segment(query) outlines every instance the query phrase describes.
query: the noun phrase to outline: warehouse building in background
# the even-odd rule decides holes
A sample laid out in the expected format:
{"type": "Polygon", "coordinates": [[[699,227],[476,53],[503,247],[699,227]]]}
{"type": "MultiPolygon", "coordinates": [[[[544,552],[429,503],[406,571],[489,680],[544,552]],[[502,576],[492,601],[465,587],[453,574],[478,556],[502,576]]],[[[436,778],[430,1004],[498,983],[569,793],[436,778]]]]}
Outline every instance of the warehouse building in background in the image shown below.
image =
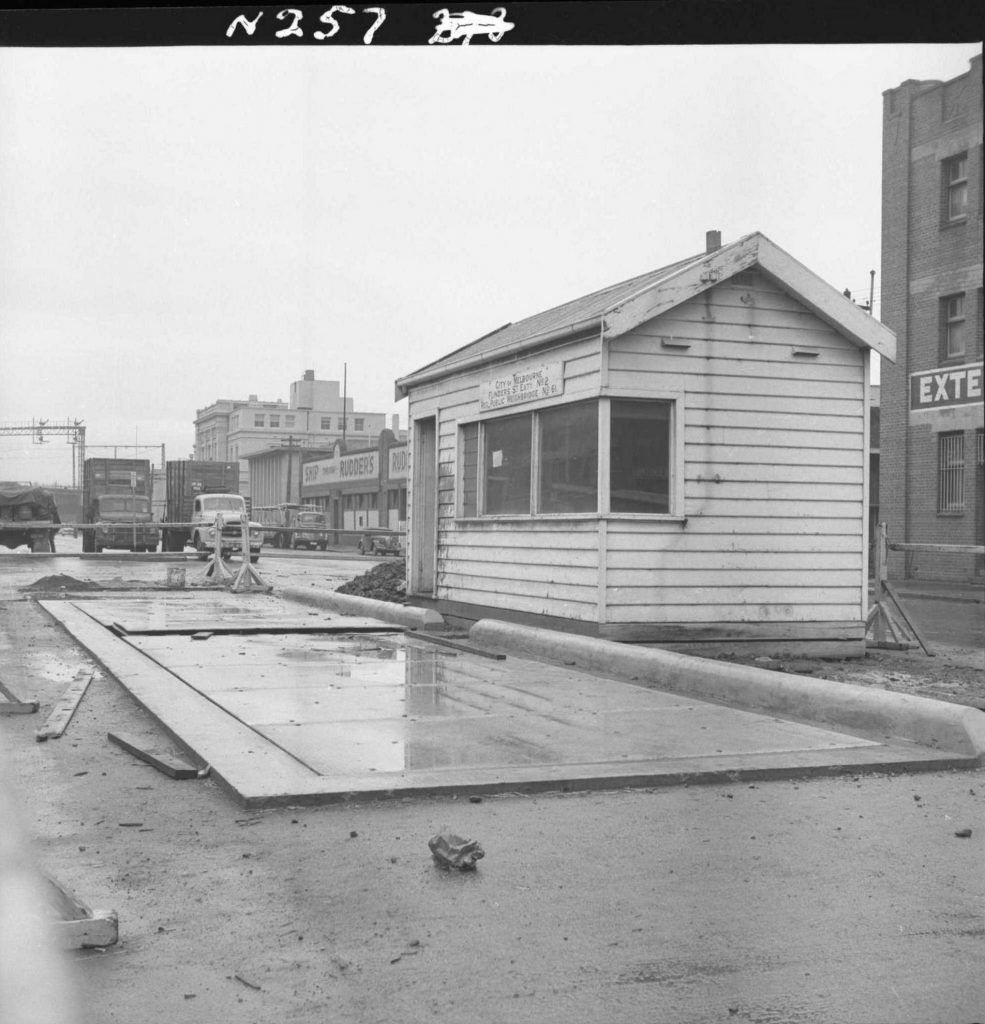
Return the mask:
{"type": "MultiPolygon", "coordinates": [[[[946,82],[909,80],[883,94],[882,321],[897,334],[897,362],[881,364],[880,518],[886,523],[890,542],[971,546],[985,544],[985,487],[983,483],[982,176],[982,70],[980,54],[971,59],[969,72],[946,82]]],[[[970,553],[891,553],[890,577],[967,581],[985,576],[985,558],[970,553]]]]}
{"type": "Polygon", "coordinates": [[[398,415],[388,418],[386,413],[357,411],[342,382],[335,380],[315,380],[315,370],[305,370],[302,379],[291,382],[289,402],[260,400],[256,394],[240,400],[219,399],[196,413],[194,459],[210,461],[240,461],[240,492],[258,506],[298,500],[302,452],[321,453],[332,450],[337,441],[347,448],[373,445],[383,430],[389,428],[398,436],[407,436],[400,428],[398,415]],[[253,472],[256,467],[262,468],[263,474],[254,485],[253,472]],[[258,463],[250,457],[267,452],[269,457],[258,463]]]}

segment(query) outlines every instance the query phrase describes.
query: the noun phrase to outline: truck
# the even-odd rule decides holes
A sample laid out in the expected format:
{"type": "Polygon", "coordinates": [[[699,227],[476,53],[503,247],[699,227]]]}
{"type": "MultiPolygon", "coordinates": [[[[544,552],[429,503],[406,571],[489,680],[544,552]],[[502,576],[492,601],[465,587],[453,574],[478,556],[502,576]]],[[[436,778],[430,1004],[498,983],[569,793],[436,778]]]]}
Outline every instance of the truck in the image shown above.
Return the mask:
{"type": "Polygon", "coordinates": [[[82,550],[87,553],[98,553],[106,549],[117,549],[138,552],[156,552],[159,540],[159,530],[152,523],[151,497],[153,479],[149,459],[88,458],[83,465],[82,524],[94,524],[94,529],[83,529],[82,550]]]}
{"type": "MultiPolygon", "coordinates": [[[[237,462],[224,462],[189,460],[173,460],[166,464],[166,481],[163,545],[165,551],[180,552],[190,544],[203,560],[215,550],[217,540],[215,531],[217,515],[221,518],[219,542],[222,555],[242,552],[241,516],[248,512],[246,500],[239,494],[239,466],[237,462]]],[[[259,559],[263,536],[263,526],[250,520],[249,560],[254,563],[259,559]]]]}
{"type": "Polygon", "coordinates": [[[265,542],[279,548],[295,548],[304,547],[308,549],[316,547],[323,551],[328,547],[328,529],[324,511],[316,506],[296,503],[283,503],[276,506],[271,506],[253,509],[256,517],[265,528],[265,542]]]}
{"type": "Polygon", "coordinates": [[[1,485],[0,490],[0,545],[13,549],[26,544],[32,552],[54,552],[54,538],[57,533],[60,519],[57,507],[50,492],[42,488],[18,485],[1,485]],[[44,524],[50,524],[55,528],[49,528],[44,524]]]}

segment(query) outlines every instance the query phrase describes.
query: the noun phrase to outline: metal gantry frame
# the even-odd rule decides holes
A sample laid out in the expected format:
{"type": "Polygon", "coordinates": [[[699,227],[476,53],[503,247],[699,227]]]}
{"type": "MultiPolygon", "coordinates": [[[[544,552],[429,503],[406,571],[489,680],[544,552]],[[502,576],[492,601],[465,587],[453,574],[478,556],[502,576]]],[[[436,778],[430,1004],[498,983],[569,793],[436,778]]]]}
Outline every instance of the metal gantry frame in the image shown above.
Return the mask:
{"type": "Polygon", "coordinates": [[[59,423],[41,419],[33,420],[25,422],[0,424],[0,436],[30,436],[33,444],[44,444],[48,442],[48,436],[64,436],[73,447],[72,471],[73,475],[72,488],[80,486],[83,478],[83,468],[86,456],[86,427],[81,419],[67,420],[63,423],[59,423]]]}

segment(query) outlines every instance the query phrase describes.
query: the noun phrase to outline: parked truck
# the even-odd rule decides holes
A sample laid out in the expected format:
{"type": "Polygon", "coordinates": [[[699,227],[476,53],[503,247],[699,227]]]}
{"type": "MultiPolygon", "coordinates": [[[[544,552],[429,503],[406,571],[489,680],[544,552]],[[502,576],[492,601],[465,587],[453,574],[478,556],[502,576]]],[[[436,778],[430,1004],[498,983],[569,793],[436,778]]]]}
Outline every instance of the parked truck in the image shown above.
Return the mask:
{"type": "MultiPolygon", "coordinates": [[[[239,493],[239,467],[237,462],[218,462],[191,460],[174,460],[166,464],[166,499],[163,530],[164,551],[179,552],[191,544],[203,559],[214,551],[216,543],[216,517],[220,516],[220,535],[218,540],[222,554],[242,553],[241,516],[248,511],[246,501],[239,493]]],[[[262,524],[250,521],[249,559],[253,563],[259,559],[263,536],[262,524]]]]}
{"type": "Polygon", "coordinates": [[[159,530],[152,523],[151,499],[153,479],[149,459],[90,458],[85,461],[83,469],[82,520],[84,524],[94,524],[94,529],[83,530],[82,552],[100,552],[107,548],[139,552],[155,552],[159,541],[159,530]]]}
{"type": "Polygon", "coordinates": [[[54,552],[54,540],[60,520],[58,511],[52,495],[45,489],[16,485],[2,485],[0,489],[0,545],[13,549],[25,544],[34,552],[54,552]],[[55,528],[50,528],[45,525],[50,524],[55,528]]]}
{"type": "Polygon", "coordinates": [[[265,528],[265,542],[279,548],[318,548],[323,551],[327,549],[329,533],[324,512],[316,506],[296,503],[283,503],[279,505],[253,509],[255,517],[265,528]]]}

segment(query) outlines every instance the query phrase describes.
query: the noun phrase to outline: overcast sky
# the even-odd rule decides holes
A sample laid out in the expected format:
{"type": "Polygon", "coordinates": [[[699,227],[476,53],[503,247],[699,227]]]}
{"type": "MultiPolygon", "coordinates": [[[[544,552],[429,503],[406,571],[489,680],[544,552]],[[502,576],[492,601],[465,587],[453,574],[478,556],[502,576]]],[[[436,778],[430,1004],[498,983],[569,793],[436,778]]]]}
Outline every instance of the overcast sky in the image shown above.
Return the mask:
{"type": "MultiPolygon", "coordinates": [[[[318,379],[341,379],[345,362],[356,410],[407,413],[393,398],[393,380],[505,323],[703,250],[706,229],[721,229],[725,243],[757,229],[835,286],[867,299],[871,270],[880,271],[881,93],[907,79],[947,79],[966,72],[976,44],[652,47],[517,47],[504,44],[463,47],[4,49],[0,58],[0,422],[82,419],[90,445],[166,445],[168,459],[191,454],[195,411],[221,398],[289,399],[289,383],[313,368],[318,379]]],[[[71,483],[71,448],[61,439],[39,447],[25,438],[0,437],[0,479],[71,483]]]]}

